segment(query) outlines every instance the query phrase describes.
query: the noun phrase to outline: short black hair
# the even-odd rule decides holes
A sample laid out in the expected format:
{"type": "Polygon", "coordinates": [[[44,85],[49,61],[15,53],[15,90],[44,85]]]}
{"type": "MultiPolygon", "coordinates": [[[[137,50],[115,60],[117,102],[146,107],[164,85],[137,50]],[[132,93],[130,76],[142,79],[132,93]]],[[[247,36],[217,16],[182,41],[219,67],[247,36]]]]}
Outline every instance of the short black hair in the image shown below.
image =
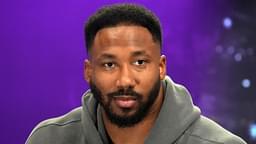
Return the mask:
{"type": "Polygon", "coordinates": [[[101,8],[94,14],[90,17],[89,18],[85,26],[85,37],[87,52],[89,52],[92,46],[96,33],[100,30],[107,27],[112,27],[120,25],[133,25],[142,26],[148,29],[151,34],[152,34],[153,40],[159,43],[160,44],[160,48],[162,47],[162,43],[161,26],[159,21],[157,17],[149,10],[142,6],[135,4],[130,4],[124,3],[126,4],[116,4],[108,6],[105,6],[101,8]]]}

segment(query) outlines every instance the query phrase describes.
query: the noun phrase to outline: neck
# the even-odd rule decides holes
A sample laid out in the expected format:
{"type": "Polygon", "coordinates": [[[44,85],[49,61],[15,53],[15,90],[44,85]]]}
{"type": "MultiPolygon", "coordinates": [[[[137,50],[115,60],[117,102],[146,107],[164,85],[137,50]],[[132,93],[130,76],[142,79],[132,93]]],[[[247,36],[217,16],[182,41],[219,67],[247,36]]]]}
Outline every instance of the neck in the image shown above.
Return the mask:
{"type": "Polygon", "coordinates": [[[143,144],[147,136],[149,135],[150,131],[154,124],[160,111],[162,105],[163,99],[163,90],[162,86],[161,86],[158,97],[157,98],[154,103],[151,107],[149,112],[145,118],[140,122],[131,127],[129,127],[121,128],[111,122],[110,121],[107,117],[104,111],[104,109],[102,113],[103,115],[103,121],[107,132],[114,144],[143,144]]]}

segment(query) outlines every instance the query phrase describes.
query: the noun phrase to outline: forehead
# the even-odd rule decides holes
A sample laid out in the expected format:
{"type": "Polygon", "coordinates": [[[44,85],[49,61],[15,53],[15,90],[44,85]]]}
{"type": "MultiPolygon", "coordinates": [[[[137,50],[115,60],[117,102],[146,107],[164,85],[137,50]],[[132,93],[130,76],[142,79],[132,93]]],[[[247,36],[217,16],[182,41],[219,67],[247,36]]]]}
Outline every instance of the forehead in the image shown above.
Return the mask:
{"type": "Polygon", "coordinates": [[[97,32],[97,33],[94,40],[91,51],[91,55],[94,57],[102,53],[107,52],[112,52],[116,54],[120,53],[126,53],[130,51],[143,51],[149,53],[155,53],[160,54],[160,44],[153,40],[153,37],[151,33],[145,28],[141,26],[130,26],[122,25],[120,26],[119,26],[104,28],[97,32]]]}

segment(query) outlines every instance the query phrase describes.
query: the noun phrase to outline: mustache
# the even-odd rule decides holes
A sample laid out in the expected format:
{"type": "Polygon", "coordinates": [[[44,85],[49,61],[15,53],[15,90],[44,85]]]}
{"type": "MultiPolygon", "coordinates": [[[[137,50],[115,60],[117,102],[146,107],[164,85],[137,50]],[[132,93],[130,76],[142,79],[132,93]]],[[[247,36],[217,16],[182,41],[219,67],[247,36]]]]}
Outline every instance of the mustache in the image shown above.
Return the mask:
{"type": "Polygon", "coordinates": [[[127,95],[128,97],[128,95],[136,98],[140,98],[143,96],[139,93],[138,93],[132,89],[119,89],[118,91],[112,92],[107,94],[107,96],[112,97],[117,97],[127,95]]]}

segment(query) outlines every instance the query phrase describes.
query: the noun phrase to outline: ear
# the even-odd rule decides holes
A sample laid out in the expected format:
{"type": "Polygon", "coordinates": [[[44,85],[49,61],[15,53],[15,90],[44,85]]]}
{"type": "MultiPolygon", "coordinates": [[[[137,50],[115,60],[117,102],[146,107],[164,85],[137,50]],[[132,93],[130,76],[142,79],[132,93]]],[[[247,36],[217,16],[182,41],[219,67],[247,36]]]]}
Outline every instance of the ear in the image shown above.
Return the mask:
{"type": "Polygon", "coordinates": [[[92,68],[91,63],[87,58],[84,62],[84,79],[89,83],[90,83],[92,74],[92,68]]]}
{"type": "Polygon", "coordinates": [[[162,80],[165,78],[166,74],[166,59],[165,55],[161,55],[160,60],[159,66],[160,78],[162,80]]]}

